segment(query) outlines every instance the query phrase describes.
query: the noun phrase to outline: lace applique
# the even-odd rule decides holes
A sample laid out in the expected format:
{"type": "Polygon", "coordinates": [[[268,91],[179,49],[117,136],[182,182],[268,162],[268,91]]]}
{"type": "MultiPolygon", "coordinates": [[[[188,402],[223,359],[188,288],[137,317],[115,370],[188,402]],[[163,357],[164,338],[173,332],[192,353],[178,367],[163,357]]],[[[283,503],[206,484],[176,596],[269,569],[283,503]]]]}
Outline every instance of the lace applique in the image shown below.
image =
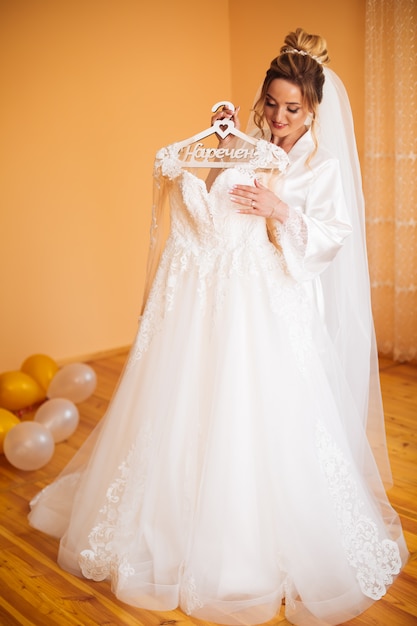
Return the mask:
{"type": "Polygon", "coordinates": [[[163,288],[163,276],[157,273],[150,293],[144,314],[139,319],[139,328],[134,345],[133,345],[128,359],[126,365],[126,372],[128,372],[136,362],[141,359],[143,355],[147,350],[153,337],[162,324],[164,313],[159,305],[158,299],[155,294],[161,293],[163,288]]]}
{"type": "Polygon", "coordinates": [[[197,590],[195,580],[192,575],[188,575],[183,581],[181,586],[180,597],[180,604],[184,611],[187,615],[191,615],[195,610],[195,609],[202,608],[204,605],[197,593],[197,590]]]}
{"type": "MultiPolygon", "coordinates": [[[[145,311],[141,318],[140,327],[126,367],[127,371],[145,354],[153,337],[161,328],[165,317],[173,309],[177,297],[179,280],[190,271],[196,271],[198,275],[196,299],[202,311],[207,308],[208,294],[211,290],[210,309],[207,313],[211,316],[213,327],[222,319],[222,307],[227,295],[228,281],[232,275],[247,276],[261,276],[267,284],[271,310],[288,325],[289,333],[300,370],[303,374],[308,371],[309,363],[308,357],[312,352],[312,342],[310,330],[310,307],[302,286],[295,284],[292,278],[285,276],[284,262],[281,254],[273,245],[257,248],[255,262],[246,244],[240,245],[228,254],[224,254],[218,242],[207,250],[201,249],[194,251],[191,246],[186,247],[185,242],[169,241],[153,284],[145,311]],[[283,279],[277,282],[277,270],[283,279]]],[[[259,283],[259,290],[264,289],[264,283],[259,283]]]]}
{"type": "Polygon", "coordinates": [[[83,575],[87,578],[97,581],[104,580],[113,574],[115,569],[114,546],[115,531],[117,520],[117,506],[119,503],[125,487],[128,471],[129,461],[132,455],[132,450],[129,454],[128,459],[119,466],[120,476],[111,484],[106,493],[106,504],[98,511],[105,519],[92,528],[88,537],[91,549],[83,550],[79,556],[79,564],[83,575]]]}
{"type": "Polygon", "coordinates": [[[258,287],[261,292],[267,282],[271,309],[277,317],[286,323],[301,374],[308,372],[309,357],[312,353],[312,342],[310,330],[310,307],[304,291],[300,285],[295,284],[292,278],[285,276],[282,257],[274,245],[257,247],[254,259],[246,242],[225,255],[217,242],[211,246],[194,250],[191,245],[186,248],[186,242],[168,242],[148,300],[147,306],[141,320],[140,328],[126,367],[131,368],[146,352],[154,335],[160,330],[167,314],[173,310],[177,298],[179,281],[191,271],[196,271],[198,275],[196,290],[196,302],[204,313],[208,303],[208,295],[211,291],[210,310],[206,311],[211,317],[213,328],[222,318],[223,305],[228,291],[228,280],[234,275],[245,277],[261,276],[265,282],[260,282],[258,287]],[[277,281],[277,269],[282,279],[277,281]]]}
{"type": "Polygon", "coordinates": [[[272,166],[275,167],[281,171],[284,171],[289,164],[289,159],[287,153],[281,148],[268,141],[260,139],[257,144],[254,158],[249,161],[253,169],[264,169],[272,166]]]}
{"type": "Polygon", "coordinates": [[[379,600],[386,592],[386,587],[392,583],[394,575],[399,574],[401,567],[401,560],[398,546],[394,541],[387,539],[380,540],[377,525],[368,517],[361,512],[363,505],[359,498],[356,482],[350,465],[341,451],[328,433],[323,424],[318,423],[316,434],[316,440],[321,467],[328,482],[329,489],[334,501],[338,523],[343,535],[343,542],[349,564],[356,569],[356,576],[363,594],[375,600],[379,600]]]}
{"type": "Polygon", "coordinates": [[[160,171],[162,175],[170,179],[176,178],[182,172],[181,162],[178,158],[178,144],[174,143],[158,151],[155,158],[154,171],[155,176],[160,171]]]}
{"type": "Polygon", "coordinates": [[[97,582],[104,580],[110,576],[112,565],[108,563],[106,559],[98,559],[95,551],[87,549],[81,552],[79,556],[79,565],[82,573],[85,578],[93,580],[97,582]]]}
{"type": "Polygon", "coordinates": [[[123,545],[128,545],[128,538],[133,538],[137,528],[135,521],[138,517],[138,513],[141,503],[140,497],[144,490],[145,476],[145,469],[148,465],[150,442],[150,433],[144,432],[141,436],[141,446],[132,446],[126,458],[118,467],[119,474],[108,487],[106,494],[106,501],[99,512],[101,519],[91,530],[88,537],[90,548],[82,551],[79,556],[79,563],[82,573],[86,578],[98,581],[110,578],[118,584],[123,584],[128,577],[135,574],[135,570],[129,560],[129,555],[123,552],[119,545],[119,539],[123,540],[123,545]],[[132,464],[135,468],[135,476],[131,475],[132,464]]]}
{"type": "Polygon", "coordinates": [[[304,263],[304,258],[307,245],[308,233],[306,224],[301,213],[293,209],[290,209],[289,217],[284,224],[276,223],[276,227],[277,239],[282,249],[285,257],[286,264],[291,275],[297,280],[299,279],[304,280],[308,278],[313,278],[315,274],[307,275],[304,263]]]}
{"type": "Polygon", "coordinates": [[[307,228],[301,214],[294,210],[290,210],[290,214],[282,228],[283,232],[288,236],[298,256],[303,257],[305,252],[307,241],[307,228]]]}

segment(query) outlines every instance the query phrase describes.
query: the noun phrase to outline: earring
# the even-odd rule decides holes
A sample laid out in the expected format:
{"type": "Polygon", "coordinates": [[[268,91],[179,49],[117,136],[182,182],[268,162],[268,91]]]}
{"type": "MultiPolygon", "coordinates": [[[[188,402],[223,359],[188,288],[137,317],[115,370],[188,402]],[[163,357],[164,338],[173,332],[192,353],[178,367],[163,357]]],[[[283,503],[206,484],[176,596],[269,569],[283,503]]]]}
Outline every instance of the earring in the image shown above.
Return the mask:
{"type": "Polygon", "coordinates": [[[313,119],[311,114],[308,114],[308,115],[304,123],[306,126],[310,126],[312,123],[313,119]]]}

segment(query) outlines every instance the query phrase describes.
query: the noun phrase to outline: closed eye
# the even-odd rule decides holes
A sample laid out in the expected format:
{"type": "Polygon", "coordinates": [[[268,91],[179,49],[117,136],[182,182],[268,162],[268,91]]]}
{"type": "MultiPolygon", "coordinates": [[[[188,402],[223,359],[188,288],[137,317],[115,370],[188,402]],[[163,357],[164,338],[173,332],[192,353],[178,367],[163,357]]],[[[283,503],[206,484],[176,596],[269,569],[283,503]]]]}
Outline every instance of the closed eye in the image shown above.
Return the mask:
{"type": "MultiPolygon", "coordinates": [[[[278,106],[275,102],[268,100],[265,101],[265,106],[270,108],[274,108],[278,106]]],[[[300,109],[300,107],[292,108],[291,107],[287,107],[287,111],[293,114],[297,114],[300,109]]]]}

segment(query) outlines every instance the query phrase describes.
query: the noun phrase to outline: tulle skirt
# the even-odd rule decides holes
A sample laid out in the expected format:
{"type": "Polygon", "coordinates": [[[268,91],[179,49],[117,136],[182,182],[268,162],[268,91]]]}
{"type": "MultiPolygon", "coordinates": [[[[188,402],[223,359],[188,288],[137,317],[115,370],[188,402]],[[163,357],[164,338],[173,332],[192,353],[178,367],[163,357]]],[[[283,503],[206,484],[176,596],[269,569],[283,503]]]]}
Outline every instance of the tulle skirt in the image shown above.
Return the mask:
{"type": "Polygon", "coordinates": [[[60,477],[32,501],[31,525],[61,539],[58,561],[65,570],[96,580],[110,579],[116,597],[127,603],[152,610],[170,610],[180,606],[188,615],[222,624],[258,624],[273,618],[285,597],[287,619],[296,625],[334,625],[354,617],[383,595],[408,556],[398,518],[388,502],[361,423],[326,334],[314,318],[303,291],[286,278],[277,266],[275,274],[256,272],[256,262],[244,276],[237,272],[207,284],[202,295],[199,268],[189,269],[176,278],[173,300],[162,286],[170,283],[169,270],[160,269],[132,351],[107,414],[60,477]]]}

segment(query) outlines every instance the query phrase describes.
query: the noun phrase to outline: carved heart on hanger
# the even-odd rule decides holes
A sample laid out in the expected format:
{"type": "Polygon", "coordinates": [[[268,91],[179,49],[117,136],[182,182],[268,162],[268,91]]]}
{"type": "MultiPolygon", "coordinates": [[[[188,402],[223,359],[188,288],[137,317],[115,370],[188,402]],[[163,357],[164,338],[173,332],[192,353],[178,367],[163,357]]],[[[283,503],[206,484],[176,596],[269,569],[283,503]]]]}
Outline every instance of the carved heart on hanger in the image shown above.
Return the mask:
{"type": "Polygon", "coordinates": [[[231,120],[225,119],[221,120],[216,120],[213,126],[215,126],[216,130],[216,132],[223,140],[229,133],[230,135],[230,127],[234,128],[234,124],[231,120]]]}

